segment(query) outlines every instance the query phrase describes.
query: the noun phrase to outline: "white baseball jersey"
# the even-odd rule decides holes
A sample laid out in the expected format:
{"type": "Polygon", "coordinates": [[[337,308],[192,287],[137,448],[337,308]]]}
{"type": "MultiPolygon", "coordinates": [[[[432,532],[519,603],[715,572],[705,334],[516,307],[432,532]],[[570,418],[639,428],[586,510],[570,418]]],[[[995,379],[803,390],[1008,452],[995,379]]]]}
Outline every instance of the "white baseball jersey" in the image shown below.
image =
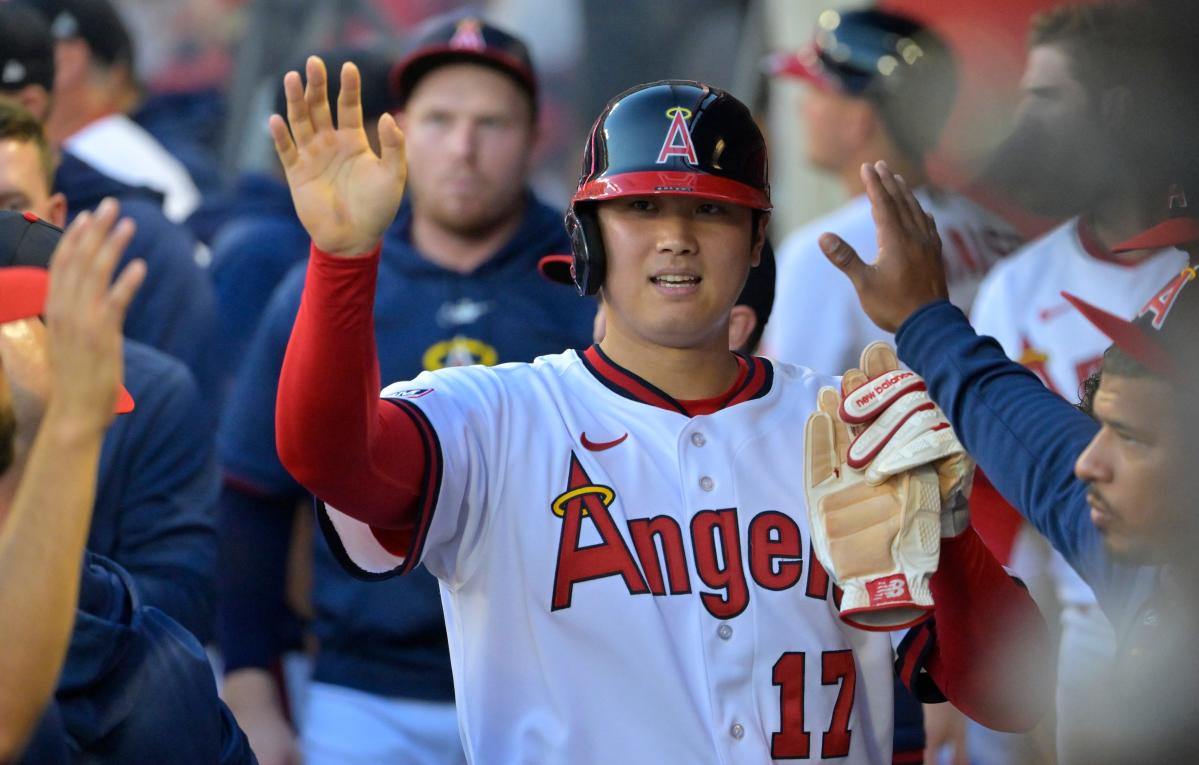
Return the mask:
{"type": "MultiPolygon", "coordinates": [[[[1147,301],[1187,264],[1187,255],[1179,250],[1164,250],[1133,264],[1115,260],[1094,238],[1081,218],[1073,218],[1019,250],[994,268],[981,286],[970,319],[977,332],[994,337],[1009,356],[1035,372],[1047,386],[1073,403],[1079,402],[1082,383],[1100,367],[1104,351],[1111,345],[1111,341],[1060,295],[1064,290],[1118,316],[1133,319],[1147,301]]],[[[1065,604],[1090,605],[1096,603],[1091,589],[1056,552],[1049,563],[1059,599],[1065,604]]]]}
{"type": "Polygon", "coordinates": [[[320,523],[339,557],[369,577],[402,573],[421,561],[441,582],[462,732],[468,756],[473,763],[549,763],[638,765],[789,762],[888,763],[892,752],[893,634],[858,631],[840,622],[826,574],[811,555],[802,470],[803,429],[820,386],[833,381],[802,368],[748,358],[745,384],[722,410],[689,418],[673,399],[592,349],[539,358],[534,363],[438,370],[387,388],[381,395],[404,409],[423,432],[429,461],[418,536],[407,550],[387,550],[387,535],[328,507],[320,523]]]}
{"type": "MultiPolygon", "coordinates": [[[[873,262],[877,255],[876,232],[867,195],[860,195],[827,215],[800,228],[785,239],[777,252],[778,274],[775,306],[764,336],[763,353],[828,374],[839,374],[857,365],[861,350],[874,340],[894,341],[891,335],[876,327],[862,309],[850,280],[826,259],[818,245],[818,236],[830,230],[851,245],[865,262],[873,262]]],[[[985,274],[997,261],[1018,247],[1022,240],[1010,225],[959,194],[931,187],[922,187],[914,192],[925,210],[934,215],[943,244],[943,255],[952,302],[967,311],[985,274]]]]}

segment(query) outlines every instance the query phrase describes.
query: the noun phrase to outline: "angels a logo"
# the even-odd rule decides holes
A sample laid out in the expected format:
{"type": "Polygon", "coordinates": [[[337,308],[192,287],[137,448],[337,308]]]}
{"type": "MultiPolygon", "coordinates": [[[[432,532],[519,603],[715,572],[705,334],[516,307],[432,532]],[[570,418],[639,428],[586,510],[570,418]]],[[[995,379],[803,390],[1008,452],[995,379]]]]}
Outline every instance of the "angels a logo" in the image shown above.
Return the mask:
{"type": "Polygon", "coordinates": [[[449,43],[449,47],[456,50],[472,50],[477,51],[482,50],[486,47],[480,22],[474,18],[467,17],[459,21],[456,27],[455,32],[449,43]]]}
{"type": "MultiPolygon", "coordinates": [[[[751,582],[764,590],[780,591],[791,588],[801,579],[804,563],[800,528],[790,515],[774,510],[761,511],[749,521],[744,538],[737,508],[701,510],[692,515],[687,530],[671,515],[624,519],[622,531],[611,509],[618,497],[618,489],[593,481],[574,452],[570,456],[566,489],[549,503],[549,512],[562,522],[551,596],[551,611],[571,608],[576,586],[603,579],[619,578],[630,595],[676,596],[691,595],[693,574],[699,579],[699,598],[708,612],[718,619],[730,619],[742,613],[750,602],[751,582]],[[685,535],[690,536],[692,564],[686,550],[685,535]],[[585,537],[600,540],[592,544],[582,544],[585,537]]],[[[828,589],[828,576],[814,560],[808,571],[807,596],[825,600],[828,589]]]]}
{"type": "Polygon", "coordinates": [[[1156,331],[1161,329],[1170,310],[1176,302],[1184,286],[1196,278],[1196,269],[1188,266],[1181,271],[1176,277],[1152,298],[1148,302],[1138,314],[1138,319],[1148,314],[1152,314],[1151,325],[1156,331]]]}
{"type": "Polygon", "coordinates": [[[666,110],[665,114],[671,121],[657,159],[656,164],[664,164],[673,156],[683,157],[685,161],[692,165],[698,165],[697,155],[686,120],[692,118],[692,110],[676,106],[666,110]]]}

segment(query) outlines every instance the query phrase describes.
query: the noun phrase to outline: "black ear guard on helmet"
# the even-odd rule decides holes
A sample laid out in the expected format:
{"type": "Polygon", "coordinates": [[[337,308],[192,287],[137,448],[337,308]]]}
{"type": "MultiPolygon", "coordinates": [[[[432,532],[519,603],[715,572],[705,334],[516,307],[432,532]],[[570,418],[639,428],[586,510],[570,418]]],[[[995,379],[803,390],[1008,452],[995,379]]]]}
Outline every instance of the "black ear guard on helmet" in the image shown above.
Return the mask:
{"type": "Polygon", "coordinates": [[[605,275],[605,253],[597,219],[593,206],[585,204],[574,204],[565,216],[565,224],[571,243],[573,261],[571,272],[576,289],[581,296],[589,296],[597,294],[603,283],[605,275]]]}

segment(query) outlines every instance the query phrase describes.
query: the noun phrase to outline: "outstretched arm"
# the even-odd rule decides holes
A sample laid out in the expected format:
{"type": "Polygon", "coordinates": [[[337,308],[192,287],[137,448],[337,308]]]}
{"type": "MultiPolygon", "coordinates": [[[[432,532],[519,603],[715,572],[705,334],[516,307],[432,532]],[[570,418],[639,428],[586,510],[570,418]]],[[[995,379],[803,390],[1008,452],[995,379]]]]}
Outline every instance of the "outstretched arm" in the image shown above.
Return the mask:
{"type": "Polygon", "coordinates": [[[372,313],[381,236],[398,211],[406,178],[403,137],[390,115],[383,115],[378,128],[383,156],[374,155],[363,129],[359,73],[353,63],[343,66],[336,129],[328,100],[325,65],[313,56],[307,62],[307,84],[302,86],[299,73],[289,72],[284,79],[288,119],[273,114],[270,126],[299,217],[313,242],[304,293],[283,364],[276,407],[276,441],[281,462],[300,483],[327,502],[370,525],[402,530],[412,525],[425,457],[414,425],[396,408],[379,404],[380,383],[372,313]]]}
{"type": "Polygon", "coordinates": [[[18,480],[0,535],[0,642],[5,647],[0,657],[0,762],[16,757],[55,686],[74,624],[84,547],[90,527],[101,443],[113,413],[122,374],[121,329],[127,306],[144,278],[146,268],[140,260],[129,264],[110,287],[114,266],[134,232],[131,221],[115,224],[119,207],[111,200],[104,201],[94,216],[81,214],[60,241],[50,266],[50,286],[46,304],[49,387],[45,413],[23,468],[14,463],[0,480],[18,480]]]}

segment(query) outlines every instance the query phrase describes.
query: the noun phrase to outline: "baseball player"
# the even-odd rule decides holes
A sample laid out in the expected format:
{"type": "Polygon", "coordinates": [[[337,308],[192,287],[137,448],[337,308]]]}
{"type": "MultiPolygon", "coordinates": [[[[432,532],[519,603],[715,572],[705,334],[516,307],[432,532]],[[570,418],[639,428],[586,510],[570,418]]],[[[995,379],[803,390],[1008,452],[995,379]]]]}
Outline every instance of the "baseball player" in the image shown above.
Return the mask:
{"type": "MultiPolygon", "coordinates": [[[[468,758],[477,762],[784,762],[798,759],[885,763],[891,752],[892,641],[883,633],[854,629],[839,619],[824,570],[813,563],[796,438],[825,379],[807,370],[729,352],[728,316],[763,243],[770,208],[764,141],[748,110],[727,93],[690,81],[664,81],[626,90],[601,113],[587,140],[580,184],[567,218],[579,292],[601,295],[607,330],[602,344],[522,364],[444,369],[387,387],[380,400],[370,312],[380,237],[400,201],[405,171],[403,136],[388,116],[380,122],[382,158],[370,153],[359,125],[356,69],[343,68],[336,130],[325,92],[323,64],[312,58],[305,90],[296,72],[285,77],[289,118],[272,117],[271,127],[302,222],[314,239],[307,282],[280,381],[276,438],[284,464],[321,499],[321,528],[350,571],[379,580],[424,564],[441,582],[461,723],[468,758]]],[[[1028,699],[995,674],[999,634],[1016,625],[1044,638],[1033,603],[968,532],[944,541],[935,581],[936,624],[908,632],[900,667],[909,675],[922,665],[947,697],[989,724],[1016,729],[1034,723],[1044,703],[1044,686],[1034,680],[1028,699]]],[[[1003,667],[1022,675],[1042,660],[1022,651],[1003,667]]],[[[885,611],[896,589],[888,587],[865,610],[885,611]]]]}
{"type": "Polygon", "coordinates": [[[902,14],[873,9],[821,14],[814,41],[808,49],[769,60],[772,73],[806,83],[802,115],[808,161],[834,176],[852,198],[839,208],[786,236],[779,248],[778,301],[763,349],[768,355],[824,372],[838,372],[856,364],[859,351],[872,341],[889,339],[861,310],[849,285],[822,255],[816,241],[822,232],[834,230],[861,253],[874,252],[876,231],[858,169],[864,161],[883,160],[913,188],[923,208],[933,214],[942,236],[951,301],[967,310],[987,270],[1021,243],[1018,235],[1006,222],[955,192],[930,184],[925,171],[925,158],[934,148],[955,100],[956,76],[952,52],[933,30],[902,14]]]}
{"type": "MultiPolygon", "coordinates": [[[[387,228],[376,290],[377,351],[381,373],[388,379],[405,379],[443,366],[528,360],[587,342],[591,326],[590,305],[544,280],[536,270],[542,255],[570,249],[559,212],[542,203],[526,185],[536,136],[539,85],[523,41],[466,11],[431,20],[393,71],[392,83],[412,148],[407,199],[387,228]]],[[[446,630],[437,580],[422,568],[405,577],[374,585],[348,578],[319,534],[312,541],[315,652],[312,679],[303,696],[299,741],[288,725],[269,666],[282,649],[278,626],[285,621],[284,580],[288,542],[298,503],[309,508],[309,495],[281,465],[274,442],[277,380],[305,283],[304,264],[297,263],[272,296],[253,338],[222,419],[219,444],[228,482],[222,496],[226,558],[221,577],[220,640],[228,662],[224,693],[265,765],[281,765],[298,744],[308,765],[403,761],[412,765],[450,765],[463,762],[446,630]]]]}
{"type": "MultiPolygon", "coordinates": [[[[997,152],[1013,186],[1024,201],[1040,214],[1070,217],[999,264],[988,275],[969,314],[975,329],[996,339],[1009,357],[1029,367],[1049,389],[1075,403],[1083,382],[1099,368],[1110,340],[1061,297],[1064,290],[1122,317],[1133,317],[1153,293],[1188,263],[1186,253],[1168,246],[1148,246],[1132,252],[1114,252],[1111,246],[1135,233],[1161,214],[1164,183],[1156,179],[1153,163],[1138,161],[1138,151],[1128,137],[1136,123],[1149,120],[1158,85],[1139,82],[1135,70],[1148,68],[1146,33],[1137,23],[1140,10],[1115,4],[1065,6],[1041,14],[1032,22],[1031,43],[1022,83],[1023,95],[1011,139],[997,152]],[[1136,105],[1122,114],[1105,114],[1100,105],[1119,94],[1136,105]]],[[[1089,587],[1058,553],[1037,554],[1038,545],[1023,530],[1015,539],[1013,567],[1030,582],[1045,575],[1061,606],[1057,740],[1059,762],[1089,762],[1088,755],[1076,760],[1073,750],[1093,736],[1096,724],[1073,700],[1095,693],[1096,667],[1109,664],[1115,650],[1115,635],[1089,587]]],[[[1188,204],[1184,187],[1174,187],[1170,204],[1182,210],[1188,204]]],[[[976,507],[976,512],[1004,512],[976,507]]]]}
{"type": "MultiPolygon", "coordinates": [[[[1199,365],[1194,333],[1199,314],[1194,268],[1183,268],[1145,302],[1136,320],[1130,321],[1064,292],[1063,299],[1114,342],[1104,353],[1098,389],[1087,403],[1094,420],[1045,387],[1027,368],[1007,358],[997,342],[975,332],[959,309],[948,303],[937,243],[899,235],[873,265],[865,265],[846,244],[830,234],[821,242],[829,258],[850,277],[868,314],[884,329],[896,332],[899,356],[927,381],[929,395],[946,408],[956,431],[1005,497],[1053,544],[1094,590],[1118,637],[1114,661],[1092,669],[1112,672],[1101,693],[1071,699],[1101,720],[1100,730],[1085,743],[1089,762],[1195,762],[1194,700],[1199,678],[1196,674],[1194,588],[1199,580],[1194,552],[1197,537],[1192,459],[1197,447],[1192,387],[1199,365]]],[[[1123,246],[1149,243],[1199,246],[1199,223],[1186,218],[1173,218],[1123,246]]]]}
{"type": "Polygon", "coordinates": [[[0,631],[5,647],[0,663],[5,680],[0,698],[0,761],[45,765],[62,762],[179,762],[234,765],[255,762],[247,741],[218,697],[206,653],[194,636],[143,598],[146,588],[118,564],[83,547],[92,523],[93,502],[103,491],[95,477],[107,458],[101,445],[114,413],[130,413],[134,399],[119,384],[123,366],[121,327],[124,312],[145,275],[145,265],[136,260],[113,281],[114,267],[134,232],[130,221],[117,222],[118,206],[109,199],[92,216],[82,215],[65,234],[27,214],[0,211],[0,263],[45,263],[55,251],[49,274],[39,267],[0,267],[0,508],[0,609],[5,615],[0,631]],[[27,743],[26,729],[41,716],[27,743]],[[44,408],[35,402],[42,393],[47,397],[44,408]]]}

